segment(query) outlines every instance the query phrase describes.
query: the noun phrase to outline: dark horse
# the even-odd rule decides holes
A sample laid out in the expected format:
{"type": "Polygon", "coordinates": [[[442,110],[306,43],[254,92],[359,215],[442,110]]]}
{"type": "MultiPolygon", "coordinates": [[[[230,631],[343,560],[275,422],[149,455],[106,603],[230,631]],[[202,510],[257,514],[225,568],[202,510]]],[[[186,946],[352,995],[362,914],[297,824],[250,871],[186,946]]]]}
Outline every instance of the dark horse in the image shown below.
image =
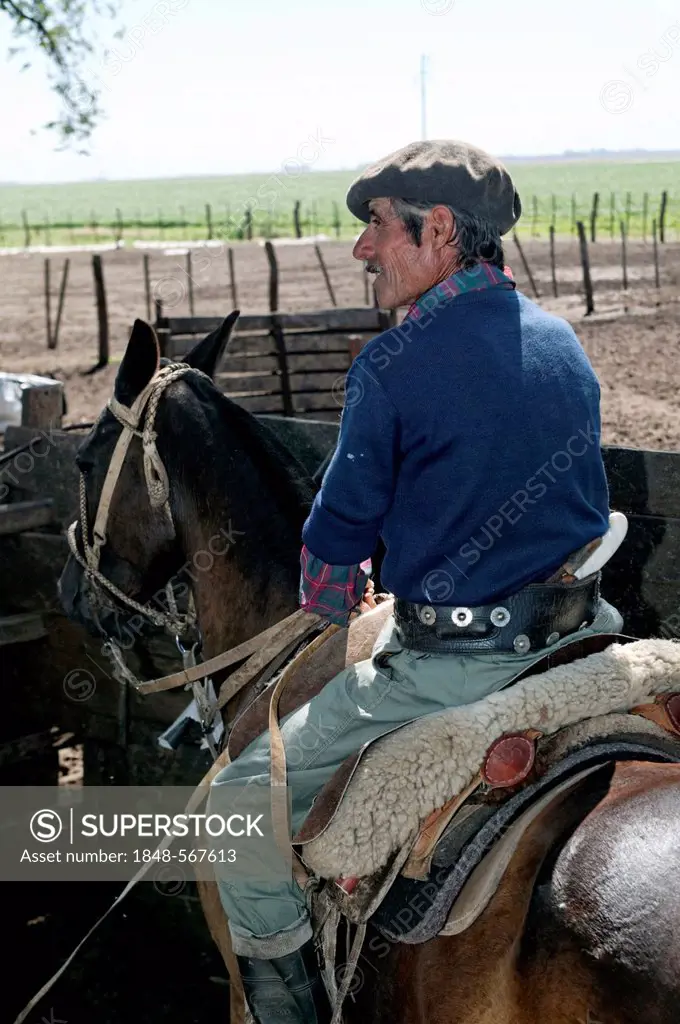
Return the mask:
{"type": "MultiPolygon", "coordinates": [[[[576,793],[538,819],[525,836],[496,895],[479,919],[464,934],[414,945],[391,944],[370,930],[344,1013],[348,1024],[596,1024],[673,1024],[680,1018],[680,896],[675,884],[680,874],[680,766],[630,761],[594,774],[576,793]]],[[[124,592],[143,603],[183,565],[227,529],[235,541],[205,572],[197,573],[194,588],[205,658],[212,656],[266,628],[297,608],[300,530],[316,488],[295,458],[261,423],[229,401],[206,378],[189,375],[173,383],[162,396],[156,418],[157,446],[169,479],[173,530],[160,510],[149,506],[139,443],[132,442],[111,501],[106,545],[102,550],[100,570],[124,592]]],[[[85,478],[88,519],[92,523],[120,427],[113,415],[105,410],[77,456],[85,478]]],[[[115,383],[115,396],[128,406],[157,372],[160,354],[152,328],[137,321],[115,383]]],[[[59,583],[67,612],[90,626],[106,627],[106,616],[92,611],[89,591],[80,565],[71,557],[59,583]]],[[[187,362],[212,377],[236,317],[233,313],[221,330],[206,338],[187,356],[187,362]]],[[[201,888],[207,921],[233,978],[237,979],[215,888],[201,888]]],[[[232,1021],[241,1020],[238,981],[232,988],[232,1021]]]]}

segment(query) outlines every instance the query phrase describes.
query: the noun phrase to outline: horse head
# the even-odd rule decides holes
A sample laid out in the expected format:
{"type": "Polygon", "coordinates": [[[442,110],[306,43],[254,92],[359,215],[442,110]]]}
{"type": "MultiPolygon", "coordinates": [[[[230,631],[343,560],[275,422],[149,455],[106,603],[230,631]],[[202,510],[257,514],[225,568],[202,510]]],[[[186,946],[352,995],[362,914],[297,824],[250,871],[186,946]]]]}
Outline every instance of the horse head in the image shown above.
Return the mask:
{"type": "Polygon", "coordinates": [[[75,456],[80,474],[80,514],[68,532],[71,553],[59,581],[60,598],[67,614],[93,633],[111,637],[121,633],[121,621],[139,633],[148,622],[180,633],[190,617],[178,611],[184,597],[194,603],[206,648],[243,640],[295,609],[299,576],[299,534],[315,490],[291,455],[248,412],[227,399],[212,382],[239,313],[234,311],[217,330],[200,341],[179,364],[162,359],[153,327],[137,319],[115,381],[113,395],[75,456]]]}

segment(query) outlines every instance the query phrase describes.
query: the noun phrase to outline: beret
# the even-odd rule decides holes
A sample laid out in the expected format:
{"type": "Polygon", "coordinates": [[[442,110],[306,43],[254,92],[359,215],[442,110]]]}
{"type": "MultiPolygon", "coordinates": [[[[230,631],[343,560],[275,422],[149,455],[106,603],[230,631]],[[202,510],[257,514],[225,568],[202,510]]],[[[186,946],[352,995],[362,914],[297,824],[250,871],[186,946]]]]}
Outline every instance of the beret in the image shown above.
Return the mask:
{"type": "Polygon", "coordinates": [[[415,141],[366,168],[349,188],[346,199],[349,210],[359,219],[368,224],[370,217],[368,202],[372,199],[386,197],[445,204],[482,217],[499,229],[500,235],[509,231],[519,219],[522,210],[520,198],[505,167],[488,153],[465,142],[454,140],[415,141]]]}

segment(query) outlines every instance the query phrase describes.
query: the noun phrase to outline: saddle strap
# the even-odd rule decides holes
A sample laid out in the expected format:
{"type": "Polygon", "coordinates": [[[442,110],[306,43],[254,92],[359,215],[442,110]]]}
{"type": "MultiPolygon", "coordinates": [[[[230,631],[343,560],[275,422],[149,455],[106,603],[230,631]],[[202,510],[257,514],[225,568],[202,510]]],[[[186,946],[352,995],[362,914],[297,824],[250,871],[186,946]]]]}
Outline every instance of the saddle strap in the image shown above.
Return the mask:
{"type": "Polygon", "coordinates": [[[286,855],[292,851],[292,864],[293,876],[303,891],[311,878],[291,845],[292,833],[285,790],[287,782],[287,771],[285,746],[278,718],[279,703],[282,695],[290,680],[301,664],[305,662],[342,627],[336,624],[329,624],[326,629],[307,646],[283,671],[272,692],[269,708],[271,806],[274,837],[280,850],[286,855]]]}

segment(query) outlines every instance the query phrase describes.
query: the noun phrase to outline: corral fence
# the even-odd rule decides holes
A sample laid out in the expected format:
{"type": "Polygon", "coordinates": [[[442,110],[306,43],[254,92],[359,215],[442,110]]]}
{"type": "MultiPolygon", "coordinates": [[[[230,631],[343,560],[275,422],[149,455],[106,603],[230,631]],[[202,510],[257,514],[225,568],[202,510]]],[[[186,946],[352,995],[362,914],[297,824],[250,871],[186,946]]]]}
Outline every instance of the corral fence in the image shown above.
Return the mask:
{"type": "MultiPolygon", "coordinates": [[[[290,209],[262,209],[258,206],[217,206],[207,202],[202,209],[158,210],[155,216],[116,209],[105,214],[94,211],[87,220],[70,217],[52,218],[47,212],[40,215],[30,210],[22,210],[20,223],[5,220],[0,209],[0,247],[19,247],[92,244],[133,241],[240,240],[311,237],[322,235],[339,239],[355,236],[365,226],[350,214],[343,203],[307,203],[297,200],[290,209]]],[[[579,220],[587,224],[591,241],[617,238],[620,222],[624,223],[628,238],[651,239],[652,222],[656,219],[661,244],[671,237],[680,240],[680,197],[665,189],[661,194],[605,191],[585,195],[573,194],[528,195],[523,197],[524,209],[517,230],[523,237],[546,238],[551,230],[558,236],[576,236],[579,220]]]]}
{"type": "MultiPolygon", "coordinates": [[[[168,317],[188,321],[197,316],[196,286],[198,282],[193,261],[193,248],[185,248],[182,281],[165,277],[154,281],[151,254],[140,253],[140,275],[143,279],[146,321],[151,322],[154,315],[157,328],[177,333],[164,322],[168,317]],[[162,298],[163,286],[169,280],[178,286],[178,297],[168,302],[162,298]]],[[[507,250],[514,244],[531,291],[536,300],[548,294],[556,298],[564,293],[561,289],[574,290],[573,278],[568,273],[566,284],[560,281],[555,228],[550,224],[547,239],[541,241],[539,252],[546,245],[546,255],[537,257],[535,246],[531,248],[528,256],[519,231],[513,231],[507,243],[507,250]],[[551,278],[546,282],[543,272],[549,265],[551,278]]],[[[69,277],[70,257],[66,256],[54,272],[55,256],[44,256],[44,295],[47,348],[57,349],[69,277]]],[[[90,372],[105,367],[109,361],[109,317],[104,265],[107,254],[91,253],[93,288],[98,327],[96,361],[90,372]]],[[[587,315],[596,312],[594,282],[598,281],[598,271],[591,272],[591,254],[598,249],[592,242],[593,234],[598,239],[595,219],[576,222],[574,244],[577,250],[581,281],[576,290],[583,294],[587,315]]],[[[652,217],[649,244],[644,246],[643,261],[644,281],[656,290],[658,306],[663,278],[660,253],[661,239],[661,222],[652,217]]],[[[630,284],[628,247],[630,241],[625,218],[619,218],[617,241],[621,270],[615,270],[610,263],[609,274],[619,281],[613,286],[622,290],[625,305],[630,284]]],[[[268,239],[263,245],[269,272],[269,315],[287,316],[279,302],[279,267],[274,243],[268,239]]],[[[224,284],[232,308],[239,308],[238,257],[236,247],[225,246],[223,254],[229,272],[224,284]]],[[[338,308],[335,288],[321,246],[316,241],[312,247],[331,307],[338,308]]],[[[378,306],[370,275],[363,269],[364,306],[374,308],[378,306]]],[[[267,316],[260,316],[258,326],[269,336],[272,324],[267,316]]],[[[384,328],[370,316],[367,324],[377,333],[384,328]]],[[[641,279],[639,261],[634,271],[638,285],[641,279]]],[[[611,280],[605,284],[605,289],[612,284],[611,280]]]]}

